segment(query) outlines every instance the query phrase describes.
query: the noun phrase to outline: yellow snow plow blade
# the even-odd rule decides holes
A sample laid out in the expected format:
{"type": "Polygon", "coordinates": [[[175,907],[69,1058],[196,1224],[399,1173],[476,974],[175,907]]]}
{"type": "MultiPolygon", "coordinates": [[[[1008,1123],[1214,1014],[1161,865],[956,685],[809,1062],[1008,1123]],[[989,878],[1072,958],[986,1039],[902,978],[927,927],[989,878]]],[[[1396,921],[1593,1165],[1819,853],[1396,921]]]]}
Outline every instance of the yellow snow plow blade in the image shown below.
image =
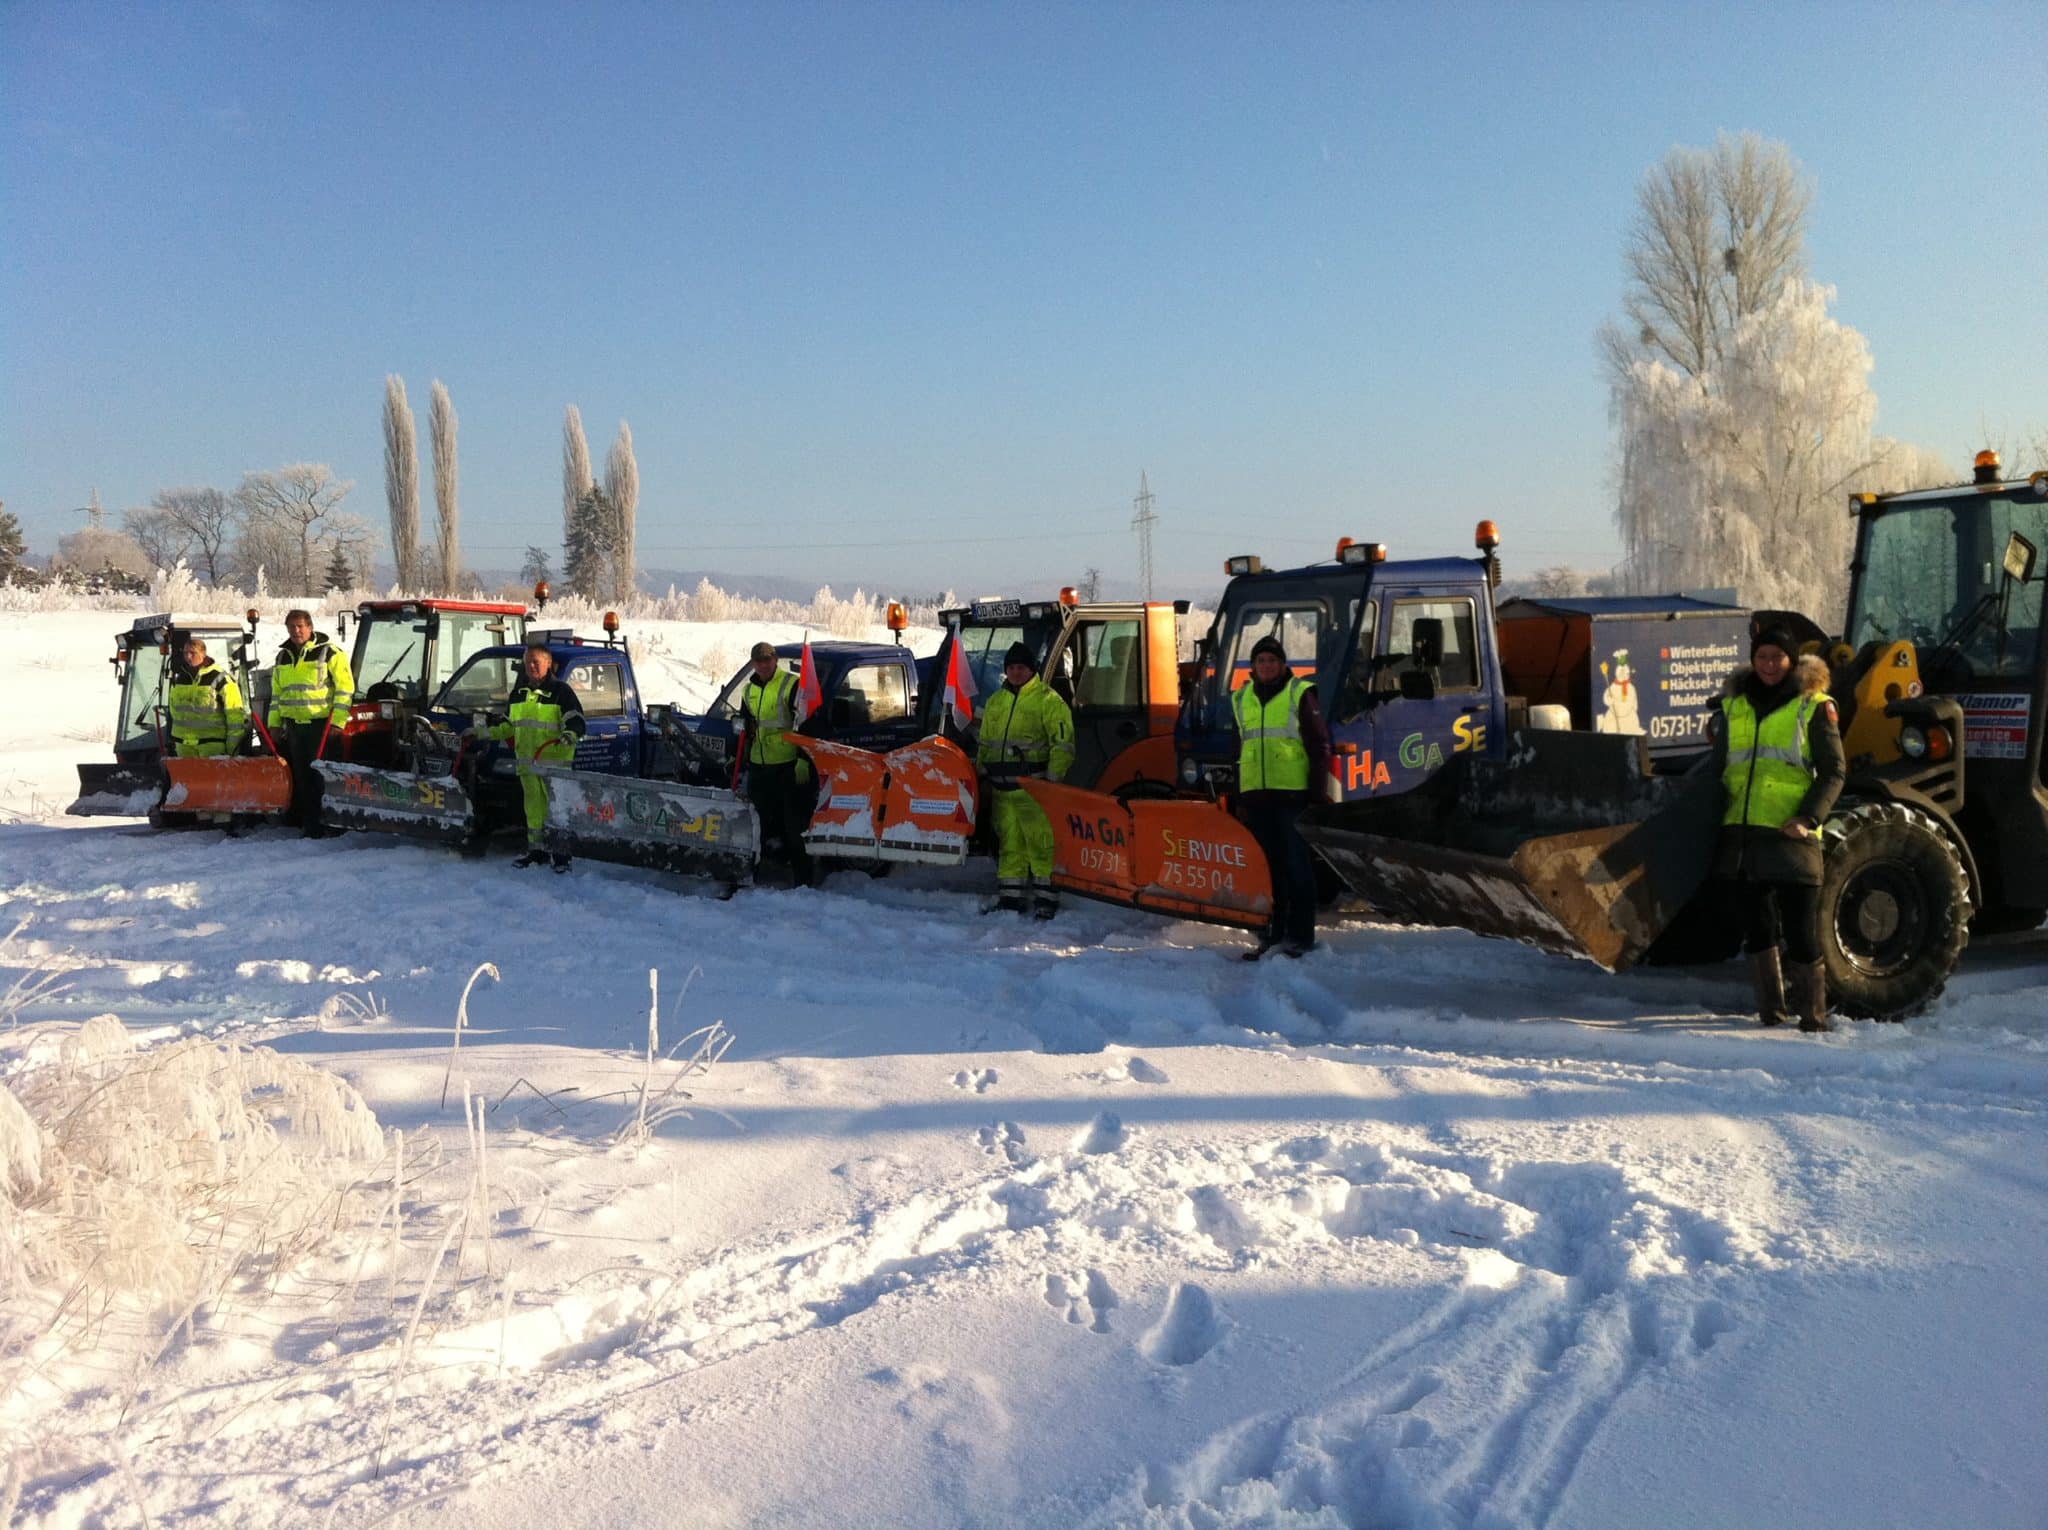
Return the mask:
{"type": "Polygon", "coordinates": [[[169,813],[279,814],[291,806],[292,782],[289,767],[277,756],[172,757],[162,762],[170,783],[161,805],[169,813]]]}

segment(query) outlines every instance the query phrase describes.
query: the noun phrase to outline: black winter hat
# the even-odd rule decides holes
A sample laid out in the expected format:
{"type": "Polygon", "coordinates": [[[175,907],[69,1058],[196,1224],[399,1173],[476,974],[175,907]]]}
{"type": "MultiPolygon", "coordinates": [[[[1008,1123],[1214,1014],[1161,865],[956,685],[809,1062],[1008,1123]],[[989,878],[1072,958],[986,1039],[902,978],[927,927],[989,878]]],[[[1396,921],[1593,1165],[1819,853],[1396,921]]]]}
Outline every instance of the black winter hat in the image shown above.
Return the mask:
{"type": "Polygon", "coordinates": [[[1255,660],[1261,654],[1269,654],[1281,660],[1284,665],[1287,661],[1287,656],[1283,646],[1276,637],[1268,635],[1256,641],[1250,652],[1250,658],[1255,660]]]}
{"type": "Polygon", "coordinates": [[[1799,656],[1799,645],[1791,631],[1783,625],[1774,624],[1763,627],[1752,636],[1751,655],[1753,660],[1758,649],[1764,646],[1776,647],[1790,658],[1795,659],[1799,656]]]}
{"type": "Polygon", "coordinates": [[[1004,663],[1005,668],[1015,664],[1022,664],[1036,671],[1037,663],[1032,649],[1021,640],[1012,644],[1006,652],[1004,663]]]}

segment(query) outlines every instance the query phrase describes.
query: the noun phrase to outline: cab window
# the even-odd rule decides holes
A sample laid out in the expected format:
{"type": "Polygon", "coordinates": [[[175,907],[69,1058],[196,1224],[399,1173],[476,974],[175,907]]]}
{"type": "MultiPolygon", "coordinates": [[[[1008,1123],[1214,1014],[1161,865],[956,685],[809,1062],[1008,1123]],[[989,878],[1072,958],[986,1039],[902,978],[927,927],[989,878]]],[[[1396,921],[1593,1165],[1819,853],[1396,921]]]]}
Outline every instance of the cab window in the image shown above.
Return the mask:
{"type": "Polygon", "coordinates": [[[488,656],[475,659],[452,678],[434,705],[440,710],[469,713],[503,707],[509,697],[516,660],[503,656],[488,656]]]}
{"type": "Polygon", "coordinates": [[[1312,678],[1318,666],[1325,610],[1319,601],[1280,605],[1248,607],[1243,611],[1229,658],[1228,672],[1230,689],[1234,691],[1249,680],[1251,649],[1262,639],[1271,635],[1280,641],[1290,669],[1297,674],[1312,678]]]}
{"type": "MultiPolygon", "coordinates": [[[[729,681],[709,710],[707,716],[714,720],[737,722],[740,717],[747,688],[753,679],[753,667],[750,661],[729,681]]],[[[777,669],[792,674],[798,673],[798,661],[778,658],[777,669]]]]}
{"type": "Polygon", "coordinates": [[[1398,683],[1398,675],[1415,667],[1412,660],[1414,622],[1420,618],[1433,618],[1442,622],[1444,653],[1438,676],[1439,691],[1477,690],[1479,676],[1474,603],[1468,598],[1417,598],[1395,601],[1386,650],[1387,672],[1398,683]]]}
{"type": "Polygon", "coordinates": [[[435,663],[436,671],[430,682],[437,687],[472,656],[486,648],[519,641],[523,635],[518,629],[524,623],[500,614],[441,612],[438,618],[435,663]]]}
{"type": "Polygon", "coordinates": [[[1067,652],[1074,658],[1073,702],[1077,705],[1107,708],[1135,708],[1143,705],[1143,641],[1141,623],[1135,618],[1092,621],[1081,623],[1067,652]]]}
{"type": "Polygon", "coordinates": [[[567,672],[565,681],[577,695],[582,710],[586,717],[618,717],[625,713],[621,666],[607,663],[590,663],[577,666],[567,672]]]}
{"type": "Polygon", "coordinates": [[[893,663],[856,665],[848,670],[831,701],[829,714],[833,723],[853,726],[890,721],[904,717],[910,710],[910,699],[903,666],[893,663]]]}

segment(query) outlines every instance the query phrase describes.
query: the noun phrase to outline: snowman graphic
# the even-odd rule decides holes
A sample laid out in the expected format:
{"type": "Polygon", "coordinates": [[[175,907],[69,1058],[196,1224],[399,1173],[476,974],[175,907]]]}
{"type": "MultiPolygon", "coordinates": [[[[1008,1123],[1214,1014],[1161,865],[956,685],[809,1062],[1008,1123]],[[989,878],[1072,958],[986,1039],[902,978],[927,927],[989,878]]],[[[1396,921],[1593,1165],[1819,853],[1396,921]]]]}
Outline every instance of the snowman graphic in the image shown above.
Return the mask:
{"type": "Polygon", "coordinates": [[[1599,667],[1606,684],[1601,700],[1602,709],[1595,723],[1596,732],[1635,735],[1644,732],[1639,715],[1639,697],[1633,682],[1628,649],[1614,650],[1611,664],[1603,660],[1599,667]]]}

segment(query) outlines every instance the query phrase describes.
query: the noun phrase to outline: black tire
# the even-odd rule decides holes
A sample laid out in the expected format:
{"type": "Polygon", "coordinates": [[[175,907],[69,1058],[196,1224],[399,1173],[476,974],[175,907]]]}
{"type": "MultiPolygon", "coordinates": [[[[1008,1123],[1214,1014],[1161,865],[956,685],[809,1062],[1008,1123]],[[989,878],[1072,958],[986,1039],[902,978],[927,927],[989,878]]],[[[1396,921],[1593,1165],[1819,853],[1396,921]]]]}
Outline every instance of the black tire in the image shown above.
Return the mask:
{"type": "Polygon", "coordinates": [[[1941,993],[1968,940],[1972,901],[1965,866],[1951,838],[1933,817],[1895,802],[1855,804],[1829,820],[1824,833],[1826,857],[1819,909],[1820,946],[1831,998],[1843,1015],[1898,1021],[1927,1008],[1941,993]]]}

